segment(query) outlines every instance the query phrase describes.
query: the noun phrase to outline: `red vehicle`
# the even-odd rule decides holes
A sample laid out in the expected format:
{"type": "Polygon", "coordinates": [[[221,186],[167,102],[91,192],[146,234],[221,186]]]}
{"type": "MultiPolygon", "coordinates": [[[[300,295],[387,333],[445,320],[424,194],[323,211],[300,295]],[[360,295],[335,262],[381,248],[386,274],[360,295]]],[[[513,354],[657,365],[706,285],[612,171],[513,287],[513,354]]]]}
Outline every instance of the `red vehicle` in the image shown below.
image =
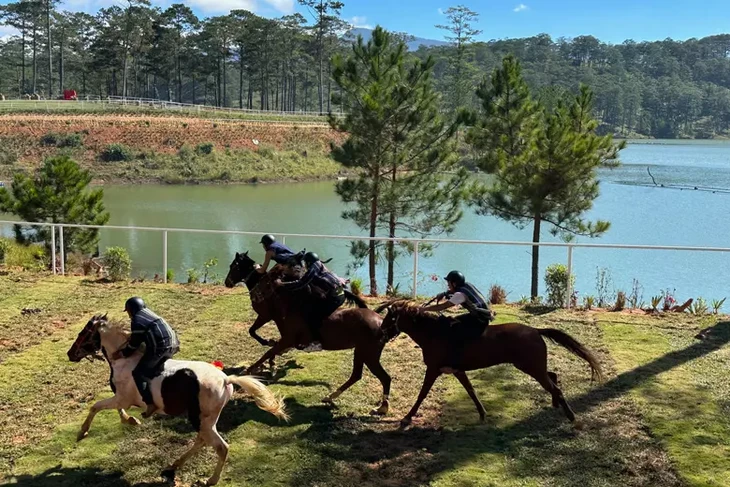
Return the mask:
{"type": "Polygon", "coordinates": [[[64,90],[63,95],[63,99],[66,100],[77,100],[77,92],[74,90],[64,90]]]}

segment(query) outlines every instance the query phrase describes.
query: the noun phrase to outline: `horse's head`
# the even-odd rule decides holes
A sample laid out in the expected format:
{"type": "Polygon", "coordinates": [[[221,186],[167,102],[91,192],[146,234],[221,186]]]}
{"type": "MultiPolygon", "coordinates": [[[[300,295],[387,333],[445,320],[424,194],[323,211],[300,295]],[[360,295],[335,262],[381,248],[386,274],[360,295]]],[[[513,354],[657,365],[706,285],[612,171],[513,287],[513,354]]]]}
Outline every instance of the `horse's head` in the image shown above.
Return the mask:
{"type": "Polygon", "coordinates": [[[100,330],[101,326],[107,323],[107,314],[103,315],[96,315],[91,318],[79,334],[77,338],[67,353],[69,360],[73,362],[78,362],[87,357],[94,358],[98,358],[99,351],[101,350],[101,339],[100,330]]]}
{"type": "Polygon", "coordinates": [[[255,261],[248,256],[248,251],[244,253],[239,253],[237,252],[229,267],[229,271],[224,282],[227,288],[231,288],[243,281],[255,270],[255,261]]]}
{"type": "Polygon", "coordinates": [[[377,313],[386,310],[386,315],[382,323],[381,328],[384,334],[389,340],[398,336],[401,332],[408,333],[415,327],[415,316],[418,312],[418,309],[412,306],[408,301],[400,300],[396,301],[392,301],[383,305],[376,309],[377,313]]]}

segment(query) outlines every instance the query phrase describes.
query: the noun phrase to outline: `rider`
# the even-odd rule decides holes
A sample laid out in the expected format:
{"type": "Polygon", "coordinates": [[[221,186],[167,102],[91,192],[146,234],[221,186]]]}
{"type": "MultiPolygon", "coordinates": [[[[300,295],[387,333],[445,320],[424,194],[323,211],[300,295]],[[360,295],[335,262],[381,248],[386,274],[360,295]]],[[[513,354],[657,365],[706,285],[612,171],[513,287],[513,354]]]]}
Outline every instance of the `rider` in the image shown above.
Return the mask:
{"type": "Polygon", "coordinates": [[[341,279],[325,267],[315,252],[307,252],[303,259],[307,269],[306,273],[299,280],[288,282],[275,281],[277,286],[290,291],[301,290],[309,285],[311,291],[310,295],[314,299],[314,303],[308,306],[305,311],[305,318],[312,335],[312,342],[320,342],[319,328],[323,320],[327,318],[345,302],[345,293],[341,279]]]}
{"type": "Polygon", "coordinates": [[[166,361],[179,351],[179,341],[175,332],[166,321],[147,308],[145,303],[140,297],[130,297],[125,304],[125,309],[131,320],[132,335],[126,347],[114,353],[113,358],[129,357],[136,352],[144,342],[145,350],[143,356],[132,373],[135,382],[148,408],[144,415],[149,416],[156,409],[148,381],[159,373],[166,361]]]}
{"type": "Polygon", "coordinates": [[[436,300],[447,298],[445,303],[424,307],[425,311],[439,312],[460,305],[469,312],[458,316],[451,328],[450,338],[452,343],[449,364],[452,368],[458,369],[460,365],[460,359],[467,341],[475,339],[482,335],[493,317],[488,302],[481,293],[474,285],[467,282],[463,273],[454,269],[445,278],[449,290],[436,296],[436,300]]]}
{"type": "Polygon", "coordinates": [[[285,245],[277,242],[273,235],[264,235],[260,241],[266,253],[264,263],[256,270],[262,274],[266,273],[272,259],[277,264],[284,264],[288,263],[290,259],[294,257],[295,253],[285,245]]]}

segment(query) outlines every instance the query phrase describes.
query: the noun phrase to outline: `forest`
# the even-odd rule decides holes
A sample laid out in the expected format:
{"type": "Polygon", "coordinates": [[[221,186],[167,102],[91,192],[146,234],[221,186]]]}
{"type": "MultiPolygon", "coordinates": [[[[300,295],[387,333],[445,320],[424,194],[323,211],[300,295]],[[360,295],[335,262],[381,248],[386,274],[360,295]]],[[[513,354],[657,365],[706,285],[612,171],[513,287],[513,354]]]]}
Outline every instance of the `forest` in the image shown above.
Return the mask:
{"type": "MultiPolygon", "coordinates": [[[[59,11],[57,0],[24,0],[0,6],[0,23],[14,28],[16,34],[0,39],[0,91],[7,99],[32,94],[57,99],[64,89],[74,89],[82,96],[105,97],[110,95],[164,99],[178,102],[281,111],[346,112],[347,103],[333,81],[332,58],[348,52],[356,31],[341,18],[341,1],[299,0],[306,15],[298,13],[277,18],[265,18],[244,10],[235,10],[224,16],[198,18],[189,7],[177,3],[166,9],[151,6],[147,0],[129,0],[94,13],[59,11]]],[[[470,12],[444,27],[448,44],[410,50],[408,56],[433,57],[435,86],[446,112],[457,107],[449,100],[456,75],[460,86],[470,87],[457,105],[477,108],[476,86],[498,66],[505,55],[513,54],[521,63],[526,82],[546,104],[576,91],[581,83],[589,86],[595,95],[595,113],[602,132],[627,137],[686,138],[710,138],[728,135],[730,126],[730,34],[678,41],[605,43],[589,35],[555,39],[546,34],[520,39],[476,41],[478,12],[470,12]],[[453,59],[460,59],[455,73],[453,59]]]]}

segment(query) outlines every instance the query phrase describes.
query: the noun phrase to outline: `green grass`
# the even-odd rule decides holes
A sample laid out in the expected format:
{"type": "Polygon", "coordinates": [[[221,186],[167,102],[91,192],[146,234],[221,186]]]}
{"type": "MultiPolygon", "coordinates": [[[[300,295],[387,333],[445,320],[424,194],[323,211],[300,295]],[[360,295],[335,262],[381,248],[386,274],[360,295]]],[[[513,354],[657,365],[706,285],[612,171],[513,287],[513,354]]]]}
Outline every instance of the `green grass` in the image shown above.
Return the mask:
{"type": "MultiPolygon", "coordinates": [[[[717,324],[703,341],[693,336],[714,321],[686,316],[660,319],[635,315],[555,312],[534,316],[514,307],[499,307],[499,322],[516,320],[563,329],[597,352],[607,375],[605,383],[591,384],[588,366],[558,347],[550,344],[550,368],[559,374],[566,397],[575,409],[582,429],[573,428],[534,381],[507,365],[469,374],[488,412],[486,424],[480,424],[475,408],[453,376],[440,378],[410,429],[399,432],[397,423],[418,395],[424,370],[419,351],[408,337],[400,336],[386,347],[382,362],[393,377],[391,414],[378,420],[366,414],[379,400],[379,383],[370,374],[339,399],[336,409],[323,406],[319,400],[349,377],[352,352],[289,353],[278,360],[280,372],[269,387],[285,396],[293,421],[281,424],[238,396],[225,409],[218,427],[232,447],[221,485],[364,486],[629,486],[730,485],[727,368],[730,357],[730,323],[717,324]]],[[[0,469],[0,483],[19,481],[20,485],[51,486],[156,484],[160,470],[186,449],[194,434],[183,418],[156,418],[135,428],[121,425],[114,411],[99,413],[86,440],[76,444],[75,435],[92,400],[109,396],[107,365],[100,363],[70,364],[65,352],[92,313],[108,311],[117,318],[126,297],[140,294],[179,331],[182,358],[223,361],[226,366],[248,365],[265,351],[246,332],[253,318],[245,291],[218,287],[128,283],[102,284],[81,279],[11,272],[0,277],[0,469]],[[20,317],[20,309],[29,306],[41,308],[42,313],[20,317]],[[13,348],[7,347],[3,339],[13,339],[13,348]]],[[[207,449],[182,469],[177,485],[190,485],[213,472],[214,455],[207,449]]],[[[264,327],[263,335],[276,338],[275,326],[264,327]]]]}

